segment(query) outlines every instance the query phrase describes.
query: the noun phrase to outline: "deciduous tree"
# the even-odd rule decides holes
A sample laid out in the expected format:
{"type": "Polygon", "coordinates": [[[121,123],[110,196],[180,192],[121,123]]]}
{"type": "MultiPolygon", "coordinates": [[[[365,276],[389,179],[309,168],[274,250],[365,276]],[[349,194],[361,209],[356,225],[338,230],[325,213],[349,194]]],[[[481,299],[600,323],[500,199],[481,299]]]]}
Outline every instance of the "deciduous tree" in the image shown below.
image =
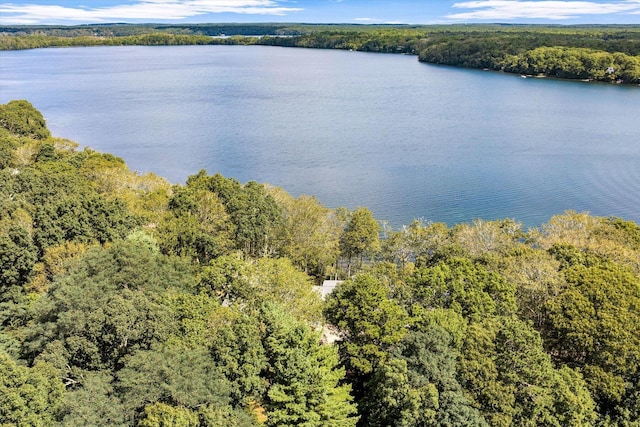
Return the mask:
{"type": "Polygon", "coordinates": [[[28,427],[35,427],[53,425],[60,415],[63,397],[64,387],[59,378],[58,372],[46,363],[39,363],[30,368],[18,364],[0,349],[0,425],[5,426],[28,427]]]}
{"type": "Polygon", "coordinates": [[[328,322],[337,327],[343,337],[339,345],[342,362],[347,369],[347,377],[352,382],[357,399],[362,396],[364,384],[377,366],[386,359],[388,350],[405,336],[408,329],[409,317],[404,308],[397,302],[389,298],[390,288],[372,275],[362,274],[337,286],[332,294],[327,297],[325,308],[325,314],[328,322]]]}
{"type": "Polygon", "coordinates": [[[633,380],[639,372],[640,348],[640,315],[637,309],[640,305],[640,278],[628,269],[586,251],[582,251],[570,246],[556,246],[553,252],[565,266],[563,272],[568,287],[546,303],[545,308],[548,321],[543,330],[546,346],[556,362],[582,370],[589,388],[599,405],[601,413],[615,416],[622,410],[621,403],[627,395],[637,393],[633,380]]]}
{"type": "Polygon", "coordinates": [[[380,250],[380,241],[379,234],[381,230],[381,226],[375,219],[372,213],[369,209],[362,207],[358,207],[351,214],[347,224],[340,238],[339,245],[342,256],[347,259],[348,265],[347,275],[350,276],[353,258],[359,258],[361,262],[366,255],[373,255],[380,250]]]}
{"type": "Polygon", "coordinates": [[[25,136],[36,139],[45,139],[51,136],[43,116],[32,104],[25,100],[15,100],[5,104],[0,105],[0,126],[17,135],[25,136]]]}

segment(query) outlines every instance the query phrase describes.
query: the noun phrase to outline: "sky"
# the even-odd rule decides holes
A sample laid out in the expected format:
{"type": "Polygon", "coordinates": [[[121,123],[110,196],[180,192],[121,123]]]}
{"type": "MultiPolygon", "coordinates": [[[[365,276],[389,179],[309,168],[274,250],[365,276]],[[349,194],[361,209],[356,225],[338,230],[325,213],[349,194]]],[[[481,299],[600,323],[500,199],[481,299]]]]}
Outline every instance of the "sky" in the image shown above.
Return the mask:
{"type": "Polygon", "coordinates": [[[455,1],[433,0],[370,1],[360,0],[14,0],[0,3],[0,24],[57,24],[67,25],[122,22],[135,23],[208,23],[231,22],[296,22],[301,23],[420,24],[495,23],[567,24],[640,24],[640,0],[465,0],[455,1]]]}

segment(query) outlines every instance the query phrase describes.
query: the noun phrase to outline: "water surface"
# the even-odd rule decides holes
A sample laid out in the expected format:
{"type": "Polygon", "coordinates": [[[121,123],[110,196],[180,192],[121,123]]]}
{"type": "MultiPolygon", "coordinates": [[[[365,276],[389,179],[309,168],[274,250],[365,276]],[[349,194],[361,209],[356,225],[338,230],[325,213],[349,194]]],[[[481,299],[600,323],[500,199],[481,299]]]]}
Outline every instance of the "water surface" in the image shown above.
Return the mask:
{"type": "Polygon", "coordinates": [[[0,102],[26,98],[44,113],[52,133],[124,158],[133,170],[154,172],[178,183],[201,169],[246,181],[253,180],[281,186],[293,195],[314,194],[327,206],[366,206],[396,227],[418,218],[451,224],[480,219],[513,218],[527,226],[536,226],[569,209],[605,216],[616,216],[640,222],[640,88],[528,78],[497,73],[421,64],[414,56],[255,46],[185,46],[177,47],[100,47],[0,52],[0,102]]]}

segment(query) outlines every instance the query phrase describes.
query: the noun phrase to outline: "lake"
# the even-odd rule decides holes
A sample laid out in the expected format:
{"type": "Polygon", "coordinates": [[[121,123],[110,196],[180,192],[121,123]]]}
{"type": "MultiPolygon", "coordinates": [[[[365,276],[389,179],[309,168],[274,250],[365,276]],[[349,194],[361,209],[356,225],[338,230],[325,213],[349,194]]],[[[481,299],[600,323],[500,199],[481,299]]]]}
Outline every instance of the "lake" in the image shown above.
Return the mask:
{"type": "Polygon", "coordinates": [[[53,134],[124,158],[133,170],[154,172],[178,184],[201,169],[245,181],[254,180],[280,186],[293,195],[312,194],[328,207],[368,206],[379,220],[386,220],[396,228],[417,218],[451,225],[479,218],[488,220],[512,218],[531,228],[548,221],[551,216],[571,209],[603,216],[617,216],[640,223],[640,88],[532,78],[419,63],[415,56],[256,46],[182,46],[178,47],[96,47],[0,52],[0,103],[25,98],[42,111],[53,134]]]}

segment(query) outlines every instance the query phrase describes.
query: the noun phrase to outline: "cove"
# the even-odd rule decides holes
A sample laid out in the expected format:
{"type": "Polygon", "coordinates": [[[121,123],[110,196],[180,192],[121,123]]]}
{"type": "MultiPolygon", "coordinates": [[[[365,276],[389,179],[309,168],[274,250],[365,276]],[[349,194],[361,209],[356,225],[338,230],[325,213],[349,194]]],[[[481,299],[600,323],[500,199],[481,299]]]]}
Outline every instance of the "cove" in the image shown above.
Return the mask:
{"type": "Polygon", "coordinates": [[[482,219],[513,218],[528,227],[537,226],[568,209],[640,222],[640,90],[636,87],[524,78],[518,76],[424,64],[414,56],[256,46],[206,46],[136,47],[100,47],[0,52],[0,102],[25,98],[43,113],[53,134],[122,157],[133,170],[151,171],[179,184],[201,169],[245,181],[254,180],[280,186],[294,195],[313,194],[326,206],[368,206],[379,220],[386,220],[396,228],[416,218],[450,224],[482,219]]]}

